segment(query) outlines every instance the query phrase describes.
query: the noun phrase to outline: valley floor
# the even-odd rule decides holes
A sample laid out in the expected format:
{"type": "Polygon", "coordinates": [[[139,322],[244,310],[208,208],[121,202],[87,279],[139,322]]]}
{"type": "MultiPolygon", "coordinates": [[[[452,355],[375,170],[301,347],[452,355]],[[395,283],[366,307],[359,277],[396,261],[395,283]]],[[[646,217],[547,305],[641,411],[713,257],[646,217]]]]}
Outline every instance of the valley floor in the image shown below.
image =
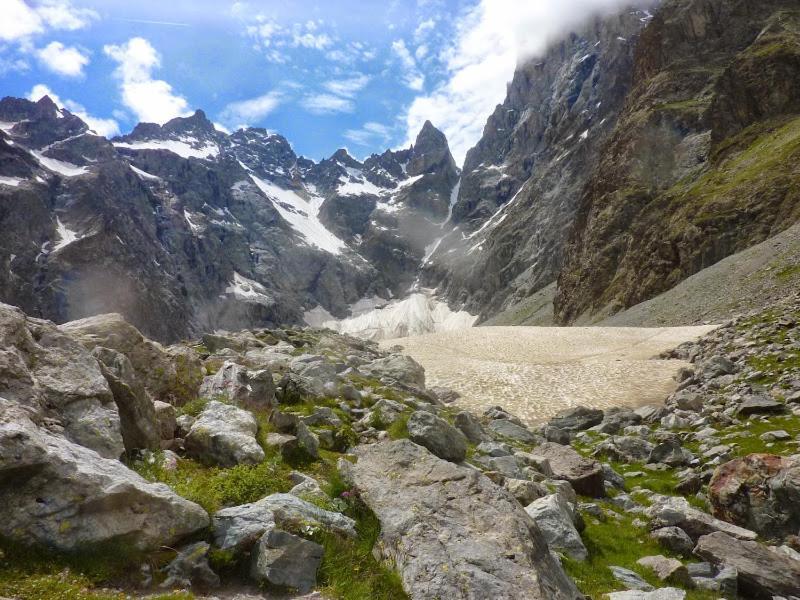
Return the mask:
{"type": "Polygon", "coordinates": [[[675,388],[674,373],[685,364],[681,361],[656,359],[659,354],[685,342],[694,340],[713,330],[715,326],[644,328],[599,327],[581,328],[515,327],[482,327],[383,341],[383,347],[402,346],[404,351],[425,367],[429,385],[450,387],[460,393],[459,406],[480,414],[490,406],[501,405],[529,424],[541,423],[565,408],[581,405],[605,409],[615,406],[638,406],[651,403],[660,404],[675,388]]]}

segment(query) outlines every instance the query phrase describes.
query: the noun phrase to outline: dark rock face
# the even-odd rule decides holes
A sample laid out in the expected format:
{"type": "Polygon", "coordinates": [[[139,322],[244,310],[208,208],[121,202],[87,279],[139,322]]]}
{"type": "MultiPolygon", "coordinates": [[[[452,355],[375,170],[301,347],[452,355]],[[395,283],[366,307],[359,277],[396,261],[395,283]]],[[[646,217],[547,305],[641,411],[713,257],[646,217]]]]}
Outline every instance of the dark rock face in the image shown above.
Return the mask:
{"type": "Polygon", "coordinates": [[[94,134],[83,122],[45,97],[37,103],[8,97],[0,101],[0,225],[5,233],[0,241],[0,299],[24,308],[28,313],[62,322],[116,311],[151,337],[167,342],[214,328],[238,329],[246,326],[303,323],[304,311],[320,305],[337,317],[347,316],[350,305],[363,297],[401,295],[410,287],[430,243],[444,233],[439,223],[447,218],[450,194],[459,176],[443,135],[428,122],[411,149],[372,156],[361,164],[342,150],[318,164],[296,155],[285,138],[254,127],[228,135],[216,130],[202,111],[160,125],[141,123],[129,134],[110,141],[94,134]]]}
{"type": "Polygon", "coordinates": [[[633,88],[610,141],[582,197],[559,281],[555,302],[557,319],[566,324],[597,313],[605,315],[647,300],[727,256],[762,241],[786,229],[800,218],[800,200],[796,168],[798,157],[798,100],[800,76],[800,14],[795,1],[771,0],[755,3],[744,0],[671,0],[664,3],[642,35],[636,51],[633,88]]]}
{"type": "Polygon", "coordinates": [[[458,230],[443,240],[427,268],[424,279],[455,304],[486,317],[554,282],[562,262],[563,247],[577,208],[581,192],[612,133],[630,86],[634,49],[639,32],[648,20],[647,13],[627,10],[614,17],[599,19],[554,45],[546,55],[521,64],[509,86],[507,98],[488,119],[482,139],[467,155],[451,217],[458,230]]]}

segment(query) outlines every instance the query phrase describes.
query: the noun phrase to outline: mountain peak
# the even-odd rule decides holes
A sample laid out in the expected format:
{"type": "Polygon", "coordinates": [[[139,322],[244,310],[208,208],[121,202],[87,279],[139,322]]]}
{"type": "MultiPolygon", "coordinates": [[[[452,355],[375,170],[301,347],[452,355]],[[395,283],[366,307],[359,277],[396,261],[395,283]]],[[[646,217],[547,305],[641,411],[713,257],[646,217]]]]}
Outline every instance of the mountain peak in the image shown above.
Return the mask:
{"type": "Polygon", "coordinates": [[[426,120],[413,145],[408,171],[409,175],[416,175],[429,172],[434,169],[446,164],[454,170],[456,166],[449,149],[448,141],[444,133],[435,127],[430,121],[426,120]]]}

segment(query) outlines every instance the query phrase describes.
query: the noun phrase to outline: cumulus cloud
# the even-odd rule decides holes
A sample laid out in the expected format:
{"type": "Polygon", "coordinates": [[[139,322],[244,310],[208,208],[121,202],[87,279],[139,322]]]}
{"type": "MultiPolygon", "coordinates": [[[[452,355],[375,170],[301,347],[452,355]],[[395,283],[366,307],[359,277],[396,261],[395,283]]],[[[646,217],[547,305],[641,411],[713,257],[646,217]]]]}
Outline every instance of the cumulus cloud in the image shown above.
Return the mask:
{"type": "Polygon", "coordinates": [[[184,97],[175,93],[171,85],[165,81],[153,78],[153,71],[161,66],[161,57],[147,39],[136,37],[121,45],[105,45],[104,53],[119,64],[114,74],[119,80],[123,104],[133,112],[140,121],[162,124],[173,118],[190,114],[188,103],[184,97]]]}
{"type": "Polygon", "coordinates": [[[415,91],[420,91],[423,89],[425,78],[418,69],[416,61],[409,50],[404,40],[400,39],[394,41],[391,46],[392,50],[399,60],[403,71],[403,78],[406,86],[415,91]]]}
{"type": "Polygon", "coordinates": [[[58,74],[69,77],[77,77],[83,75],[83,69],[89,62],[89,57],[76,47],[72,46],[66,46],[62,43],[57,41],[53,41],[43,48],[38,50],[37,54],[41,62],[50,70],[58,74]]]}
{"type": "Polygon", "coordinates": [[[345,97],[352,98],[368,84],[370,77],[361,73],[346,78],[337,80],[331,80],[324,83],[325,89],[334,94],[345,97]]]}
{"type": "Polygon", "coordinates": [[[367,122],[359,129],[350,129],[345,131],[344,137],[355,144],[361,146],[375,146],[379,144],[387,144],[392,134],[391,129],[385,125],[375,122],[367,122]]]}
{"type": "Polygon", "coordinates": [[[354,111],[355,106],[352,100],[331,94],[323,93],[319,94],[314,94],[306,96],[300,103],[305,109],[313,114],[320,115],[338,113],[349,113],[354,111]]]}
{"type": "MultiPolygon", "coordinates": [[[[465,14],[457,24],[455,41],[443,52],[447,80],[429,94],[418,96],[411,104],[406,115],[407,139],[411,143],[427,118],[446,133],[454,156],[460,164],[468,149],[474,145],[480,137],[487,118],[505,96],[507,84],[511,79],[518,62],[543,53],[548,46],[569,30],[577,27],[597,15],[611,12],[631,4],[631,0],[541,0],[522,2],[515,0],[481,0],[479,4],[465,14]]],[[[653,4],[648,0],[637,0],[640,5],[653,4]]]]}
{"type": "Polygon", "coordinates": [[[284,94],[278,91],[271,91],[260,96],[228,104],[220,115],[221,120],[225,123],[235,127],[242,125],[250,125],[262,119],[270,113],[282,103],[284,99],[284,94]]]}
{"type": "Polygon", "coordinates": [[[3,0],[2,7],[2,19],[0,19],[0,40],[7,41],[21,41],[33,35],[42,33],[49,29],[69,30],[73,31],[87,26],[94,20],[98,18],[98,14],[94,10],[76,8],[67,0],[46,0],[33,6],[23,0],[3,0]]]}
{"type": "Polygon", "coordinates": [[[63,101],[60,97],[44,84],[36,84],[28,94],[28,100],[37,101],[47,94],[59,107],[65,108],[75,115],[82,119],[89,127],[93,131],[102,136],[111,137],[120,133],[118,123],[113,119],[106,119],[95,117],[89,114],[83,106],[78,103],[67,99],[63,101]]]}

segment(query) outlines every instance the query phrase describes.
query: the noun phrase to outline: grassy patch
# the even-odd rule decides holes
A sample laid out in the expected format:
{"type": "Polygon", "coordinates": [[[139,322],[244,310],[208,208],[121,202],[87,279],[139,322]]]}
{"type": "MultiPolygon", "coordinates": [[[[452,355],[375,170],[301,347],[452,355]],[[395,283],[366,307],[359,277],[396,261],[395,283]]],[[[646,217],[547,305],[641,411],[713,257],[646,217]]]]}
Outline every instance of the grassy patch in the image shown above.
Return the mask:
{"type": "Polygon", "coordinates": [[[785,442],[766,442],[760,439],[761,434],[778,430],[784,430],[793,435],[800,433],[800,417],[792,415],[771,417],[765,422],[758,419],[750,419],[743,424],[724,429],[719,432],[725,436],[722,443],[731,444],[736,444],[732,453],[735,458],[755,453],[766,453],[786,456],[798,452],[798,447],[797,443],[785,442]],[[726,437],[726,434],[735,434],[735,437],[726,437]]]}
{"type": "Polygon", "coordinates": [[[405,439],[409,438],[409,434],[407,425],[410,414],[404,413],[390,425],[385,429],[392,440],[405,439]]]}

